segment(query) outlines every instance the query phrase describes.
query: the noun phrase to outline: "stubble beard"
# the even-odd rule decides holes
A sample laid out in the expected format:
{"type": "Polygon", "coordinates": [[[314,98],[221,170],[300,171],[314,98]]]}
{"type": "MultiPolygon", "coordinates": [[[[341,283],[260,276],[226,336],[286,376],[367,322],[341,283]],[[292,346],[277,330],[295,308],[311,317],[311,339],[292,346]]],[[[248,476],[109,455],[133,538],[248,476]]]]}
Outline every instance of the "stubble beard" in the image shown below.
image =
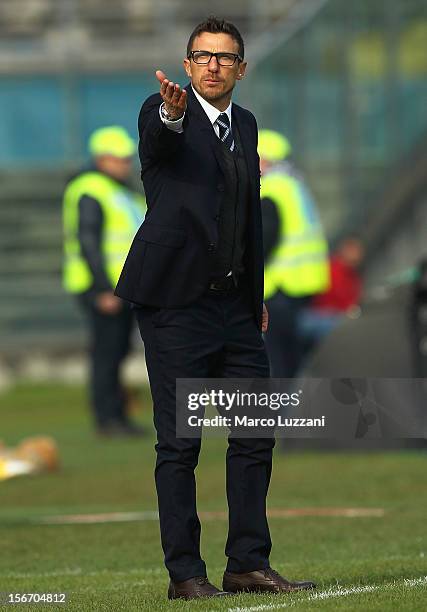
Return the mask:
{"type": "Polygon", "coordinates": [[[210,91],[208,87],[206,90],[202,90],[199,86],[192,82],[194,88],[200,96],[204,98],[209,103],[221,101],[222,99],[230,97],[235,86],[235,83],[230,87],[226,90],[220,92],[210,91]]]}

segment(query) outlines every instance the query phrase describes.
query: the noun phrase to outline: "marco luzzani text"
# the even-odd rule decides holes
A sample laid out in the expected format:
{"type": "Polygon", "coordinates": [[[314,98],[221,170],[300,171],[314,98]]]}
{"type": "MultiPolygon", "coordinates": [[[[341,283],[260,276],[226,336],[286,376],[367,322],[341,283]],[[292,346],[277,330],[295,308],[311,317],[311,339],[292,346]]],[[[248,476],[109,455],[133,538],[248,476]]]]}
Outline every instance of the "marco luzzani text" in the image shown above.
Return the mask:
{"type": "Polygon", "coordinates": [[[215,408],[220,412],[231,412],[238,410],[240,414],[218,414],[212,417],[203,417],[193,414],[189,416],[187,422],[190,427],[211,427],[215,428],[230,427],[252,427],[256,428],[263,427],[284,427],[288,428],[301,427],[325,427],[325,415],[317,418],[307,418],[283,415],[274,413],[282,408],[296,408],[300,406],[302,392],[289,393],[270,393],[262,392],[258,393],[242,392],[238,390],[234,392],[227,392],[213,389],[202,393],[188,393],[188,410],[194,411],[211,406],[215,408]],[[273,411],[272,416],[250,416],[242,413],[245,408],[260,408],[261,412],[265,415],[265,408],[273,411]]]}

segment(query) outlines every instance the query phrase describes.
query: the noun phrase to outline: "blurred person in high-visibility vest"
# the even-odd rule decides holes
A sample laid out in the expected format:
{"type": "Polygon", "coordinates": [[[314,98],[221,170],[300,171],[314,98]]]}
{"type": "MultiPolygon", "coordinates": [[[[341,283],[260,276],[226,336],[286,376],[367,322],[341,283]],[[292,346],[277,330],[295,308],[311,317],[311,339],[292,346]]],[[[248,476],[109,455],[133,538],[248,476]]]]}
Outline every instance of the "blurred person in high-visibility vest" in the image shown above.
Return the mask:
{"type": "Polygon", "coordinates": [[[314,200],[305,182],[291,160],[291,144],[282,134],[271,130],[260,130],[258,144],[261,174],[261,207],[263,219],[264,254],[265,269],[264,274],[264,298],[269,314],[269,327],[265,335],[265,340],[270,363],[272,377],[291,378],[296,374],[301,363],[303,348],[298,329],[300,311],[312,296],[325,291],[329,285],[328,247],[314,200]]]}
{"type": "Polygon", "coordinates": [[[139,435],[143,431],[127,416],[127,395],[120,381],[120,367],[129,350],[134,317],[131,308],[113,293],[133,238],[145,214],[146,206],[144,198],[129,185],[136,145],[126,130],[118,126],[98,128],[90,137],[88,147],[92,163],[71,180],[66,187],[63,200],[64,253],[63,283],[66,290],[76,295],[87,319],[90,331],[90,400],[96,428],[101,435],[139,435]]]}

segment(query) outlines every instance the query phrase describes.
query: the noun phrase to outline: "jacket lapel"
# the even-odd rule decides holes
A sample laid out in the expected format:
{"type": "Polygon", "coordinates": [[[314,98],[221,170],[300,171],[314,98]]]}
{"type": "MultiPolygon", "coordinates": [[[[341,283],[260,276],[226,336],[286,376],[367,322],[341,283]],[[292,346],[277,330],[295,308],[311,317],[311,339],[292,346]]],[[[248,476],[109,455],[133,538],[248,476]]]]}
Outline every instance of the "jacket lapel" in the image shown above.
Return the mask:
{"type": "Polygon", "coordinates": [[[237,124],[243,149],[243,154],[246,160],[249,174],[251,181],[254,176],[259,177],[259,169],[256,168],[256,157],[253,153],[255,145],[250,124],[245,119],[241,112],[239,112],[239,108],[233,104],[232,109],[232,128],[234,123],[237,124]]]}
{"type": "Polygon", "coordinates": [[[210,145],[216,160],[221,170],[225,175],[226,171],[225,164],[220,147],[220,142],[214,131],[214,129],[207,115],[194,94],[191,84],[190,84],[185,87],[188,95],[188,100],[187,109],[191,117],[197,120],[197,128],[204,133],[204,137],[208,139],[210,145]]]}

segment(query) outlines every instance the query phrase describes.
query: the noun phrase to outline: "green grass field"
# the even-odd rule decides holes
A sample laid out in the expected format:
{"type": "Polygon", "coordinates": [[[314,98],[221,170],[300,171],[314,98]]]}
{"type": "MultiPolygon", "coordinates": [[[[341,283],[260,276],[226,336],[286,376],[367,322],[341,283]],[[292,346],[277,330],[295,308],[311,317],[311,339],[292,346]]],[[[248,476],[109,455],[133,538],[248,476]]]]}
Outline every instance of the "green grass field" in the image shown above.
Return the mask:
{"type": "MultiPolygon", "coordinates": [[[[22,385],[0,395],[0,438],[11,446],[27,435],[46,434],[54,436],[60,447],[62,470],[55,474],[18,478],[0,483],[0,592],[67,592],[67,605],[18,605],[17,610],[123,611],[132,610],[278,610],[290,607],[297,610],[427,611],[427,477],[427,453],[417,451],[369,453],[298,453],[286,455],[276,449],[269,503],[271,509],[302,508],[383,508],[384,516],[365,517],[307,516],[270,518],[273,546],[271,565],[286,576],[295,579],[314,579],[318,584],[317,592],[278,596],[246,595],[217,600],[167,602],[166,595],[168,579],[163,567],[157,520],[58,525],[40,524],[41,518],[56,515],[143,511],[156,511],[156,500],[152,473],[154,461],[154,431],[143,441],[99,440],[91,432],[83,389],[61,386],[22,385]]],[[[199,511],[225,511],[224,472],[225,441],[205,440],[198,470],[199,511]]],[[[225,563],[224,551],[227,523],[220,515],[203,521],[202,552],[207,564],[211,581],[219,585],[225,563]]],[[[141,419],[151,429],[151,409],[146,394],[141,419]]]]}

